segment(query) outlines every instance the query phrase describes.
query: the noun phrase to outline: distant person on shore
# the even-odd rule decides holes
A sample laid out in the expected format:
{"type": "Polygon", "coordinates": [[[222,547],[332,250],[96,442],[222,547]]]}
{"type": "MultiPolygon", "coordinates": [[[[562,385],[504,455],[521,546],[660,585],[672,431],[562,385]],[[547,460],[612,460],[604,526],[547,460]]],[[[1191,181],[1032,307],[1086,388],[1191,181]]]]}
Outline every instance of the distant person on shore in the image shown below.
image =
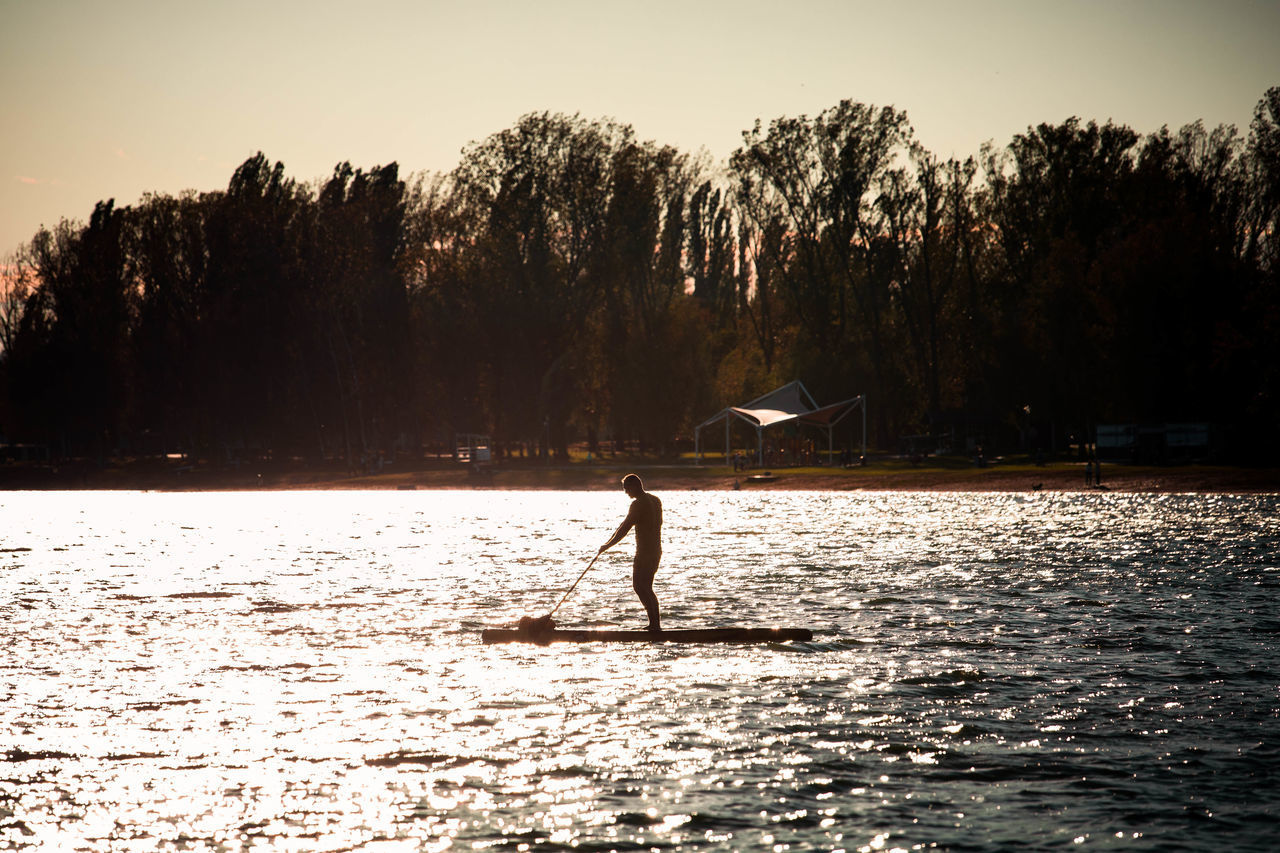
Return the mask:
{"type": "Polygon", "coordinates": [[[1093,462],[1091,458],[1086,458],[1085,477],[1085,484],[1087,488],[1092,485],[1093,471],[1093,462]]]}
{"type": "Polygon", "coordinates": [[[653,590],[653,582],[661,557],[661,540],[662,506],[659,499],[645,491],[640,477],[635,474],[628,474],[622,481],[623,488],[632,500],[630,509],[625,519],[606,543],[600,547],[598,553],[602,553],[621,541],[634,526],[636,533],[636,551],[633,563],[633,587],[648,615],[649,622],[645,629],[651,631],[661,631],[661,626],[658,600],[653,590]]]}

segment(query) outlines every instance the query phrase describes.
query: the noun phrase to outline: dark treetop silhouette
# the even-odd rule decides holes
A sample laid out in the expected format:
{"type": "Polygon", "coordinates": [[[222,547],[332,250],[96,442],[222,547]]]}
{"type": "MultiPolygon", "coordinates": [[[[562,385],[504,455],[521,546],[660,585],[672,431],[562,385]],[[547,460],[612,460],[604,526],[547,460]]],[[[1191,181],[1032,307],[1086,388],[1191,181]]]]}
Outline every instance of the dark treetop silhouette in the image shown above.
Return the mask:
{"type": "Polygon", "coordinates": [[[394,163],[364,171],[344,163],[315,188],[297,182],[260,153],[238,167],[225,191],[147,196],[129,208],[102,201],[88,219],[41,230],[0,269],[0,436],[42,446],[54,457],[185,451],[216,463],[260,454],[346,461],[353,468],[465,432],[488,432],[500,454],[540,446],[562,457],[573,439],[599,452],[601,435],[668,450],[708,413],[799,376],[820,399],[856,389],[869,395],[873,447],[894,448],[897,437],[960,425],[988,448],[1057,449],[1101,423],[1197,420],[1227,427],[1241,458],[1274,453],[1280,335],[1280,87],[1263,96],[1246,138],[1230,127],[1161,129],[1143,138],[1126,126],[1073,119],[1037,126],[973,158],[942,160],[915,143],[905,112],[844,101],[812,118],[781,118],[749,130],[724,171],[669,146],[637,140],[630,126],[538,113],[466,149],[453,173],[405,181],[394,163]]]}

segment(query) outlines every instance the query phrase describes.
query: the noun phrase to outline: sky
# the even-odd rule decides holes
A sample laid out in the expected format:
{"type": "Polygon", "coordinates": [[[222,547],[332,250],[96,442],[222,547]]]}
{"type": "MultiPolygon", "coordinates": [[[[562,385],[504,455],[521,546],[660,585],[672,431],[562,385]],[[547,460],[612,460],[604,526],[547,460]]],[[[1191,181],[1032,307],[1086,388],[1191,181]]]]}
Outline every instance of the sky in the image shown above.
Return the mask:
{"type": "Polygon", "coordinates": [[[1203,119],[1206,125],[1234,124],[1245,134],[1262,93],[1280,81],[1280,0],[917,0],[913,2],[845,0],[647,0],[638,3],[601,0],[362,0],[355,2],[273,0],[0,0],[0,262],[44,226],[88,218],[97,200],[133,205],[145,194],[223,189],[237,166],[260,150],[301,182],[323,179],[342,161],[366,169],[396,161],[402,173],[449,171],[467,145],[514,125],[523,114],[546,111],[613,119],[632,126],[639,137],[725,162],[756,121],[819,113],[845,99],[905,110],[920,142],[940,157],[975,155],[987,140],[1002,146],[1030,126],[1070,118],[1124,123],[1142,134],[1203,119]]]}

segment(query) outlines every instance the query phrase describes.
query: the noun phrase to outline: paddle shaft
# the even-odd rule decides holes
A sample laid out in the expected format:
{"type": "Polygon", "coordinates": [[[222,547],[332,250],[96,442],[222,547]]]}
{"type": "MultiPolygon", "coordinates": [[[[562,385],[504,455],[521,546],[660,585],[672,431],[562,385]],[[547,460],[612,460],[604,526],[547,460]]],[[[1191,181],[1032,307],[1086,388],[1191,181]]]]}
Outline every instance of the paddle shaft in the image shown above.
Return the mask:
{"type": "Polygon", "coordinates": [[[585,575],[592,567],[600,555],[601,551],[596,554],[574,583],[566,592],[559,602],[548,615],[548,620],[556,612],[573,591],[585,575]]]}

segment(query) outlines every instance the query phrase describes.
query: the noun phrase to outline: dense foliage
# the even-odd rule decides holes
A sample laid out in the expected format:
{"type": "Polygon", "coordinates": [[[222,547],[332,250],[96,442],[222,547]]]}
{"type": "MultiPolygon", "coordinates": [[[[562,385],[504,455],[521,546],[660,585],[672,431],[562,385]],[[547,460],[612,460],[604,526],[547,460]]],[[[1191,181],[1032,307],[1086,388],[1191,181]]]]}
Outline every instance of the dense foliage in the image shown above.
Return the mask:
{"type": "Polygon", "coordinates": [[[344,163],[314,187],[300,184],[260,153],[237,168],[225,192],[148,196],[129,208],[100,202],[88,220],[40,231],[6,263],[0,303],[0,435],[69,456],[184,451],[217,460],[257,452],[355,460],[449,442],[455,432],[486,432],[505,446],[623,439],[668,449],[716,410],[800,377],[822,402],[868,394],[872,445],[891,449],[903,434],[952,431],[995,447],[1055,447],[1106,422],[1208,421],[1230,430],[1239,451],[1266,454],[1279,420],[1276,343],[1280,336],[1280,87],[1261,99],[1249,132],[1195,125],[1145,136],[1109,122],[1042,124],[969,160],[942,160],[917,144],[905,113],[845,101],[819,114],[756,124],[724,167],[649,141],[618,123],[538,113],[466,149],[451,174],[403,179],[395,163],[365,171],[344,163]]]}

